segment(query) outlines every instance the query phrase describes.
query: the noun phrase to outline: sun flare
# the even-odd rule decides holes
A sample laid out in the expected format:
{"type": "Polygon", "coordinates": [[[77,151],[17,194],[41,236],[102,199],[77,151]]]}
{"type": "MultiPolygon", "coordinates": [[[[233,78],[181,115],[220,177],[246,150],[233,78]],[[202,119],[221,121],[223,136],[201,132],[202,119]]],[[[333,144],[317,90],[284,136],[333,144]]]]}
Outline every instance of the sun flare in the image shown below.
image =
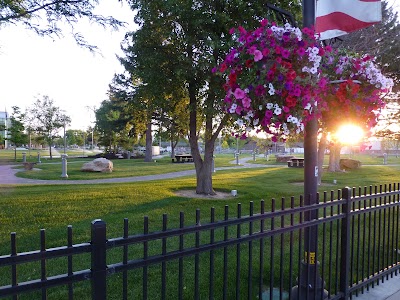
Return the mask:
{"type": "Polygon", "coordinates": [[[356,144],[361,141],[361,140],[364,136],[364,132],[361,127],[351,124],[347,124],[341,126],[336,133],[335,136],[342,144],[356,144]]]}

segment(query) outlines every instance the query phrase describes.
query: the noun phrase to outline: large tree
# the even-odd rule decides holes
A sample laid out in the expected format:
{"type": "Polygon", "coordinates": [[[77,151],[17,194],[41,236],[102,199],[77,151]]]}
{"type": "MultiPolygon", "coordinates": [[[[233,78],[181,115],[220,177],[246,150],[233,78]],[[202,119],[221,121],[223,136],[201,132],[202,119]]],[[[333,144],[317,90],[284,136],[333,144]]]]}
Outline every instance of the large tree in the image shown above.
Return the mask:
{"type": "MultiPolygon", "coordinates": [[[[157,0],[150,1],[136,0],[128,0],[132,8],[137,11],[135,22],[142,27],[135,33],[131,35],[133,45],[139,41],[138,37],[143,39],[138,50],[147,53],[143,57],[136,52],[131,55],[137,63],[133,66],[141,72],[140,77],[147,86],[160,94],[159,99],[164,99],[165,89],[177,84],[186,88],[189,100],[188,110],[189,114],[189,140],[192,154],[195,163],[197,183],[196,192],[202,194],[214,194],[212,183],[212,160],[215,142],[220,132],[228,122],[230,117],[224,113],[221,107],[223,96],[221,80],[211,74],[211,68],[221,62],[230,47],[231,38],[228,32],[231,27],[244,24],[248,27],[256,26],[261,18],[267,17],[268,11],[264,1],[199,1],[187,0],[183,1],[169,0],[165,1],[157,0]],[[198,142],[200,132],[199,123],[199,118],[205,121],[201,124],[204,135],[204,155],[201,155],[198,142]]],[[[287,8],[294,12],[300,12],[300,1],[273,1],[282,8],[287,8]]]]}
{"type": "Polygon", "coordinates": [[[64,126],[64,122],[65,114],[59,107],[55,106],[53,99],[46,95],[45,95],[40,98],[38,97],[30,109],[30,114],[34,117],[33,124],[33,128],[39,135],[43,137],[49,147],[50,159],[52,159],[52,148],[53,140],[59,136],[59,130],[64,126]]]}
{"type": "Polygon", "coordinates": [[[96,23],[102,26],[111,26],[116,29],[123,23],[110,16],[105,16],[94,13],[94,9],[98,4],[100,0],[0,0],[0,25],[21,24],[40,35],[56,37],[61,36],[63,32],[61,24],[68,24],[71,28],[71,33],[78,45],[87,47],[91,50],[96,50],[96,46],[88,44],[80,33],[73,30],[74,24],[81,19],[88,19],[91,23],[96,23]]]}

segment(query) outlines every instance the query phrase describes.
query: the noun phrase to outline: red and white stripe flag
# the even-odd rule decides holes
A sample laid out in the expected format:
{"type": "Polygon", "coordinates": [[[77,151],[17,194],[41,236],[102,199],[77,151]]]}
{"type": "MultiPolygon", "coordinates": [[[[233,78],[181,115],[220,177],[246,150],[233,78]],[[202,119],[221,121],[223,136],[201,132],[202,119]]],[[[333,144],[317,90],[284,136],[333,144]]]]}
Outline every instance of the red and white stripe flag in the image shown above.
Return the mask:
{"type": "Polygon", "coordinates": [[[381,4],[381,0],[317,0],[315,29],[317,33],[320,34],[320,40],[328,39],[347,34],[354,31],[370,26],[381,21],[382,17],[381,4]]]}

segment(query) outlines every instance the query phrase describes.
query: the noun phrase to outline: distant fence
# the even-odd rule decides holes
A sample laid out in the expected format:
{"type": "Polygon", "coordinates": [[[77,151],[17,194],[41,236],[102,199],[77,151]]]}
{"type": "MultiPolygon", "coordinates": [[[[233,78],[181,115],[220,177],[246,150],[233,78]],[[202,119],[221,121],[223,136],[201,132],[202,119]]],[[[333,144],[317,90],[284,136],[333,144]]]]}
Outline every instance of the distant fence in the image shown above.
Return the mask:
{"type": "Polygon", "coordinates": [[[257,212],[252,201],[244,215],[242,205],[238,204],[234,217],[226,205],[218,221],[216,211],[213,207],[206,223],[197,210],[189,223],[182,212],[177,220],[172,216],[162,215],[162,230],[151,232],[148,218],[144,216],[143,233],[128,235],[129,220],[124,220],[123,237],[107,239],[105,221],[93,220],[91,227],[91,242],[80,244],[72,244],[72,226],[68,227],[67,246],[46,249],[46,238],[44,229],[40,234],[40,250],[18,254],[16,247],[16,234],[11,234],[11,255],[0,256],[0,272],[2,278],[7,274],[8,282],[0,288],[0,296],[13,299],[63,299],[272,299],[275,294],[281,299],[296,299],[301,297],[291,291],[298,282],[302,287],[316,286],[318,280],[324,282],[326,291],[317,291],[316,300],[325,293],[328,299],[348,299],[352,296],[361,294],[397,274],[399,267],[399,219],[400,197],[399,184],[374,187],[345,189],[317,195],[317,205],[304,206],[302,197],[261,202],[257,212]],[[318,246],[314,254],[304,257],[304,232],[313,225],[319,233],[315,237],[318,246]],[[314,264],[319,268],[319,275],[311,276],[300,271],[302,264],[306,264],[307,269],[314,264]],[[317,219],[307,221],[304,217],[308,212],[316,210],[318,214],[317,219]],[[81,288],[80,282],[90,282],[91,287],[81,288]],[[178,224],[175,228],[168,228],[169,221],[178,224]],[[51,263],[58,259],[60,263],[51,263]]]}

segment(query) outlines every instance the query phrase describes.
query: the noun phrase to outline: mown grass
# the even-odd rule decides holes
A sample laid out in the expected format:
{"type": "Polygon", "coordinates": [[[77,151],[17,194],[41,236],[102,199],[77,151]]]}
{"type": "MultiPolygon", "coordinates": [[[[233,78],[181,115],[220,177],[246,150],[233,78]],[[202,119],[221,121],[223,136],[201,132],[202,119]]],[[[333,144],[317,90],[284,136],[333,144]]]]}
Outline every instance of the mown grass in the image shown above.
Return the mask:
{"type": "MultiPolygon", "coordinates": [[[[375,154],[372,155],[360,153],[353,154],[341,154],[341,158],[346,159],[346,158],[353,159],[361,161],[362,165],[383,165],[383,155],[379,155],[375,154]]],[[[249,162],[257,164],[280,165],[286,165],[286,163],[276,162],[275,155],[269,155],[268,159],[261,155],[256,157],[256,161],[250,160],[249,162]]],[[[400,155],[387,155],[387,164],[400,164],[400,155]]],[[[329,155],[324,155],[324,165],[328,165],[329,161],[329,155]]],[[[304,157],[304,155],[295,153],[291,155],[299,158],[304,157]]]]}
{"type": "MultiPolygon", "coordinates": [[[[124,217],[129,219],[129,235],[143,233],[143,217],[148,216],[150,220],[150,231],[160,230],[162,225],[162,214],[168,214],[168,228],[178,227],[179,221],[179,211],[185,212],[185,225],[195,224],[195,212],[198,207],[201,211],[201,223],[208,223],[210,219],[209,212],[211,207],[215,207],[217,220],[223,219],[225,204],[229,207],[230,217],[236,217],[237,202],[242,202],[242,215],[249,215],[249,202],[254,201],[258,212],[260,199],[265,199],[267,212],[271,206],[271,198],[296,196],[302,193],[303,170],[291,168],[271,168],[217,171],[213,176],[214,189],[227,192],[233,189],[238,190],[238,197],[234,198],[205,200],[200,198],[194,199],[176,196],[175,191],[182,189],[195,189],[195,176],[174,179],[137,183],[89,185],[2,186],[0,190],[0,255],[10,254],[9,232],[17,232],[17,248],[19,252],[39,249],[39,229],[46,228],[46,248],[66,245],[66,226],[72,223],[74,232],[74,243],[86,242],[90,240],[90,222],[95,219],[102,219],[107,222],[107,236],[110,238],[122,236],[122,225],[124,217]]],[[[343,173],[325,174],[319,191],[336,190],[344,186],[361,186],[385,183],[400,182],[399,166],[365,166],[358,170],[343,173]],[[338,185],[332,185],[333,178],[337,180],[338,185]]],[[[31,264],[18,270],[21,279],[38,278],[39,266],[31,264]],[[35,272],[28,271],[32,266],[35,272]]],[[[208,275],[207,271],[208,255],[202,255],[201,279],[202,295],[207,298],[206,286],[208,275]]],[[[109,289],[116,294],[109,299],[120,299],[120,273],[109,278],[109,289]]],[[[86,282],[73,286],[78,299],[89,299],[90,287],[86,282]]],[[[151,267],[150,278],[155,278],[149,289],[154,291],[153,296],[158,298],[159,276],[160,272],[159,267],[151,267]]],[[[49,275],[65,271],[65,261],[59,259],[48,262],[49,275]]],[[[88,257],[80,254],[74,261],[75,269],[90,268],[88,257]]],[[[171,286],[176,285],[176,262],[168,263],[168,279],[171,286]]],[[[48,299],[66,299],[66,289],[50,289],[48,299]]],[[[8,268],[1,268],[0,273],[0,285],[9,284],[8,268]]],[[[190,279],[193,272],[193,258],[185,259],[185,272],[190,279]]],[[[121,262],[121,251],[113,251],[109,257],[110,262],[121,262]]],[[[141,271],[134,271],[130,277],[130,282],[141,283],[141,271]]],[[[155,253],[160,251],[160,243],[156,242],[150,245],[150,251],[155,253]]],[[[193,282],[189,280],[185,281],[188,297],[193,290],[193,282]]],[[[140,255],[143,251],[141,247],[132,247],[130,251],[131,255],[140,255]]],[[[216,268],[222,269],[221,250],[216,261],[216,268]]],[[[231,264],[235,259],[235,250],[231,250],[229,254],[231,264]]],[[[137,289],[130,292],[134,298],[141,294],[137,289]]],[[[246,265],[246,251],[244,247],[241,258],[246,265]]],[[[222,232],[216,232],[216,238],[221,240],[222,232]]],[[[246,269],[242,268],[243,278],[246,278],[246,269]]],[[[21,299],[35,299],[36,295],[21,299]]],[[[230,279],[234,277],[234,272],[229,272],[230,279]]],[[[172,298],[177,293],[169,291],[172,298]]],[[[172,243],[171,247],[176,247],[176,240],[172,243]]],[[[168,165],[186,166],[184,164],[172,164],[168,165]]],[[[247,293],[243,287],[243,298],[247,293]]],[[[258,280],[255,271],[254,280],[258,280]]],[[[243,226],[244,232],[248,228],[243,226]]]]}
{"type": "MultiPolygon", "coordinates": [[[[80,169],[84,163],[94,159],[86,159],[78,158],[68,159],[68,170],[67,172],[70,180],[83,180],[96,179],[113,178],[150,175],[160,174],[188,170],[194,170],[194,163],[172,163],[170,157],[156,158],[151,162],[146,162],[142,159],[125,159],[113,160],[113,164],[114,168],[112,173],[102,173],[82,172],[80,169]]],[[[34,170],[18,172],[16,176],[24,178],[50,180],[61,180],[60,176],[62,171],[60,159],[55,159],[51,162],[45,162],[36,165],[34,170]]],[[[217,167],[221,167],[234,166],[229,162],[232,161],[232,156],[228,155],[220,155],[216,158],[215,165],[217,167]]],[[[22,165],[17,167],[22,169],[22,165]]]]}

